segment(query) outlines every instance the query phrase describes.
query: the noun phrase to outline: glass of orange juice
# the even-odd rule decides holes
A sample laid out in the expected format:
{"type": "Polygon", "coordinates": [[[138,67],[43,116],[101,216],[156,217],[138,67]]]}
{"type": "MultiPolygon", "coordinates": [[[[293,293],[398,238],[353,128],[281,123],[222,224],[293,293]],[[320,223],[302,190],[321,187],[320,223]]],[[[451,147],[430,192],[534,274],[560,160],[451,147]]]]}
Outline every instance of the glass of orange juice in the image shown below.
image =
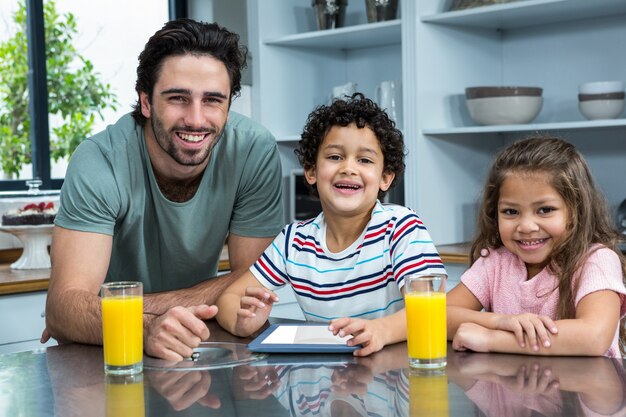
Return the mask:
{"type": "Polygon", "coordinates": [[[446,295],[445,288],[446,274],[431,274],[429,275],[411,275],[405,278],[405,303],[407,322],[407,337],[409,364],[411,368],[424,369],[438,369],[446,366],[447,341],[446,328],[446,295]]]}
{"type": "Polygon", "coordinates": [[[104,363],[105,373],[115,375],[125,375],[141,373],[143,369],[143,287],[141,282],[134,282],[126,281],[105,283],[101,287],[104,363]]]}

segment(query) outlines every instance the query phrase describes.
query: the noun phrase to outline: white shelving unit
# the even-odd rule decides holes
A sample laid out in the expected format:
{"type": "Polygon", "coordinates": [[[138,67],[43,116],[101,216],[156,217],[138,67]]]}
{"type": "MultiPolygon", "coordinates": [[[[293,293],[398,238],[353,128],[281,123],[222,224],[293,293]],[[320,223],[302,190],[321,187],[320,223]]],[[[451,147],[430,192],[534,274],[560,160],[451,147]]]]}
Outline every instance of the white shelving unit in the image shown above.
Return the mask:
{"type": "Polygon", "coordinates": [[[515,139],[535,134],[561,136],[574,143],[585,155],[601,187],[614,208],[626,197],[626,188],[621,178],[626,178],[626,120],[586,121],[578,111],[577,103],[578,83],[599,80],[626,80],[626,54],[611,52],[620,49],[626,39],[626,2],[619,0],[603,0],[591,2],[580,0],[527,0],[460,11],[448,12],[444,1],[430,0],[413,5],[411,23],[415,23],[412,59],[403,69],[417,75],[415,89],[403,93],[414,98],[404,110],[416,115],[416,124],[404,127],[415,134],[416,140],[411,152],[407,180],[407,204],[417,209],[426,222],[437,244],[445,244],[471,240],[474,232],[477,205],[486,172],[495,153],[515,139]],[[473,85],[526,85],[544,87],[544,103],[541,113],[531,125],[478,126],[469,118],[464,101],[464,88],[473,85]]]}
{"type": "Polygon", "coordinates": [[[362,24],[350,27],[344,27],[331,30],[305,32],[267,40],[264,43],[268,45],[313,48],[336,49],[345,50],[397,44],[401,41],[401,21],[398,19],[391,21],[362,24]]]}
{"type": "Polygon", "coordinates": [[[300,136],[308,115],[315,107],[328,102],[333,87],[350,82],[357,83],[357,90],[374,99],[375,87],[385,80],[402,80],[402,33],[403,23],[400,19],[372,24],[367,23],[364,1],[351,0],[346,10],[346,27],[329,30],[316,30],[313,11],[310,0],[248,0],[249,45],[253,67],[252,116],[272,131],[278,141],[282,159],[285,184],[290,170],[300,168],[294,155],[293,150],[300,136]]]}
{"type": "Polygon", "coordinates": [[[626,119],[586,122],[577,109],[578,83],[600,80],[626,80],[626,53],[622,52],[626,39],[626,0],[526,0],[459,11],[447,11],[451,0],[401,0],[399,20],[371,24],[366,22],[364,1],[351,0],[347,8],[346,27],[322,31],[315,30],[310,0],[248,0],[250,48],[254,62],[252,116],[270,129],[278,138],[286,173],[297,166],[292,150],[309,112],[316,106],[325,102],[333,86],[351,81],[358,83],[358,90],[373,98],[375,86],[384,80],[401,80],[403,88],[403,130],[408,150],[405,184],[405,204],[415,209],[425,221],[437,245],[471,240],[474,233],[477,205],[486,172],[496,152],[513,140],[533,134],[556,135],[571,141],[584,153],[611,205],[615,208],[626,196],[626,119]],[[477,85],[522,85],[543,87],[544,105],[537,119],[528,125],[478,126],[469,118],[464,99],[464,88],[477,85]]]}

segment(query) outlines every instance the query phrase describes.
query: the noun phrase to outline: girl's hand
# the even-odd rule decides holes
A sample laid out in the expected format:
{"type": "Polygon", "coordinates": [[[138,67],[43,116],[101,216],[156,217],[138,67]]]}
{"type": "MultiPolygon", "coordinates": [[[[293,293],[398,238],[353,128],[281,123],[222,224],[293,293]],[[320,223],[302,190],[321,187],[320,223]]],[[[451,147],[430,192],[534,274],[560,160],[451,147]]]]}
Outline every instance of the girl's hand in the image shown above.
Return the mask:
{"type": "Polygon", "coordinates": [[[513,376],[499,376],[498,381],[509,390],[526,394],[537,394],[547,396],[558,392],[559,380],[553,373],[549,367],[544,368],[537,362],[529,363],[529,366],[523,365],[520,367],[517,374],[513,376]]]}
{"type": "Polygon", "coordinates": [[[513,315],[503,314],[496,320],[495,329],[510,331],[514,333],[520,347],[525,348],[526,344],[525,339],[527,339],[532,350],[536,352],[540,349],[539,342],[543,348],[548,348],[551,346],[550,333],[555,334],[558,332],[555,322],[549,317],[528,313],[513,315]]]}
{"type": "Polygon", "coordinates": [[[460,351],[471,350],[475,352],[481,352],[485,353],[489,352],[489,346],[490,334],[492,330],[471,322],[465,322],[460,325],[454,336],[452,343],[453,349],[460,351]]]}
{"type": "Polygon", "coordinates": [[[261,327],[267,320],[271,311],[273,304],[278,301],[278,296],[273,292],[265,288],[255,287],[249,287],[245,289],[245,294],[240,300],[240,308],[237,312],[237,321],[235,325],[236,334],[248,336],[261,327]]]}
{"type": "Polygon", "coordinates": [[[386,343],[384,339],[385,329],[381,327],[376,320],[357,319],[345,317],[343,318],[335,319],[330,322],[329,329],[333,334],[342,337],[349,335],[354,336],[346,342],[350,346],[361,345],[364,347],[353,352],[355,356],[367,356],[382,349],[386,343]]]}

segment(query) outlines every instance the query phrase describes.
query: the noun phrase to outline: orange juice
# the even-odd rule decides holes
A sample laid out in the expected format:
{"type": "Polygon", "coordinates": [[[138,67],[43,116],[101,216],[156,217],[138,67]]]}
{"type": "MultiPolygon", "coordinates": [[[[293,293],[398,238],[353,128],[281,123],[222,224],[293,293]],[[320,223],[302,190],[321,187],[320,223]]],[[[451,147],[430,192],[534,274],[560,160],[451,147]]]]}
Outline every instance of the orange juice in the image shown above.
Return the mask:
{"type": "Polygon", "coordinates": [[[447,344],[446,325],[446,294],[443,292],[410,292],[405,295],[405,302],[407,321],[407,332],[408,354],[410,359],[414,359],[426,362],[438,362],[435,360],[443,358],[443,364],[445,367],[445,361],[447,344]]]}
{"type": "Polygon", "coordinates": [[[120,380],[118,375],[115,379],[111,379],[108,375],[106,382],[106,417],[116,417],[120,416],[129,417],[145,417],[144,392],[144,384],[140,373],[138,379],[120,380]]]}
{"type": "Polygon", "coordinates": [[[409,370],[410,404],[410,417],[449,417],[448,383],[447,375],[441,371],[409,370]]]}
{"type": "Polygon", "coordinates": [[[103,342],[105,366],[123,367],[141,363],[143,356],[143,296],[112,296],[102,298],[103,342]]]}

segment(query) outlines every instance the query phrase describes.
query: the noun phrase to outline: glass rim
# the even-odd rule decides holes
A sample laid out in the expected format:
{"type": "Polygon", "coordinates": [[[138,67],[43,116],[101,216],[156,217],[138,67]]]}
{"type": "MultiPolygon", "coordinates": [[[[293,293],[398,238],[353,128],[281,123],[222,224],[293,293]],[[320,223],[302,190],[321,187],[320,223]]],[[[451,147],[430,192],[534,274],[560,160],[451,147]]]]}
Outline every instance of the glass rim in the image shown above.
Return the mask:
{"type": "Polygon", "coordinates": [[[113,282],[108,282],[101,284],[101,288],[111,289],[112,288],[131,288],[142,287],[142,282],[138,281],[117,281],[113,282]]]}
{"type": "Polygon", "coordinates": [[[407,275],[406,280],[421,281],[425,281],[437,279],[447,279],[448,275],[446,274],[429,274],[427,275],[407,275]]]}

